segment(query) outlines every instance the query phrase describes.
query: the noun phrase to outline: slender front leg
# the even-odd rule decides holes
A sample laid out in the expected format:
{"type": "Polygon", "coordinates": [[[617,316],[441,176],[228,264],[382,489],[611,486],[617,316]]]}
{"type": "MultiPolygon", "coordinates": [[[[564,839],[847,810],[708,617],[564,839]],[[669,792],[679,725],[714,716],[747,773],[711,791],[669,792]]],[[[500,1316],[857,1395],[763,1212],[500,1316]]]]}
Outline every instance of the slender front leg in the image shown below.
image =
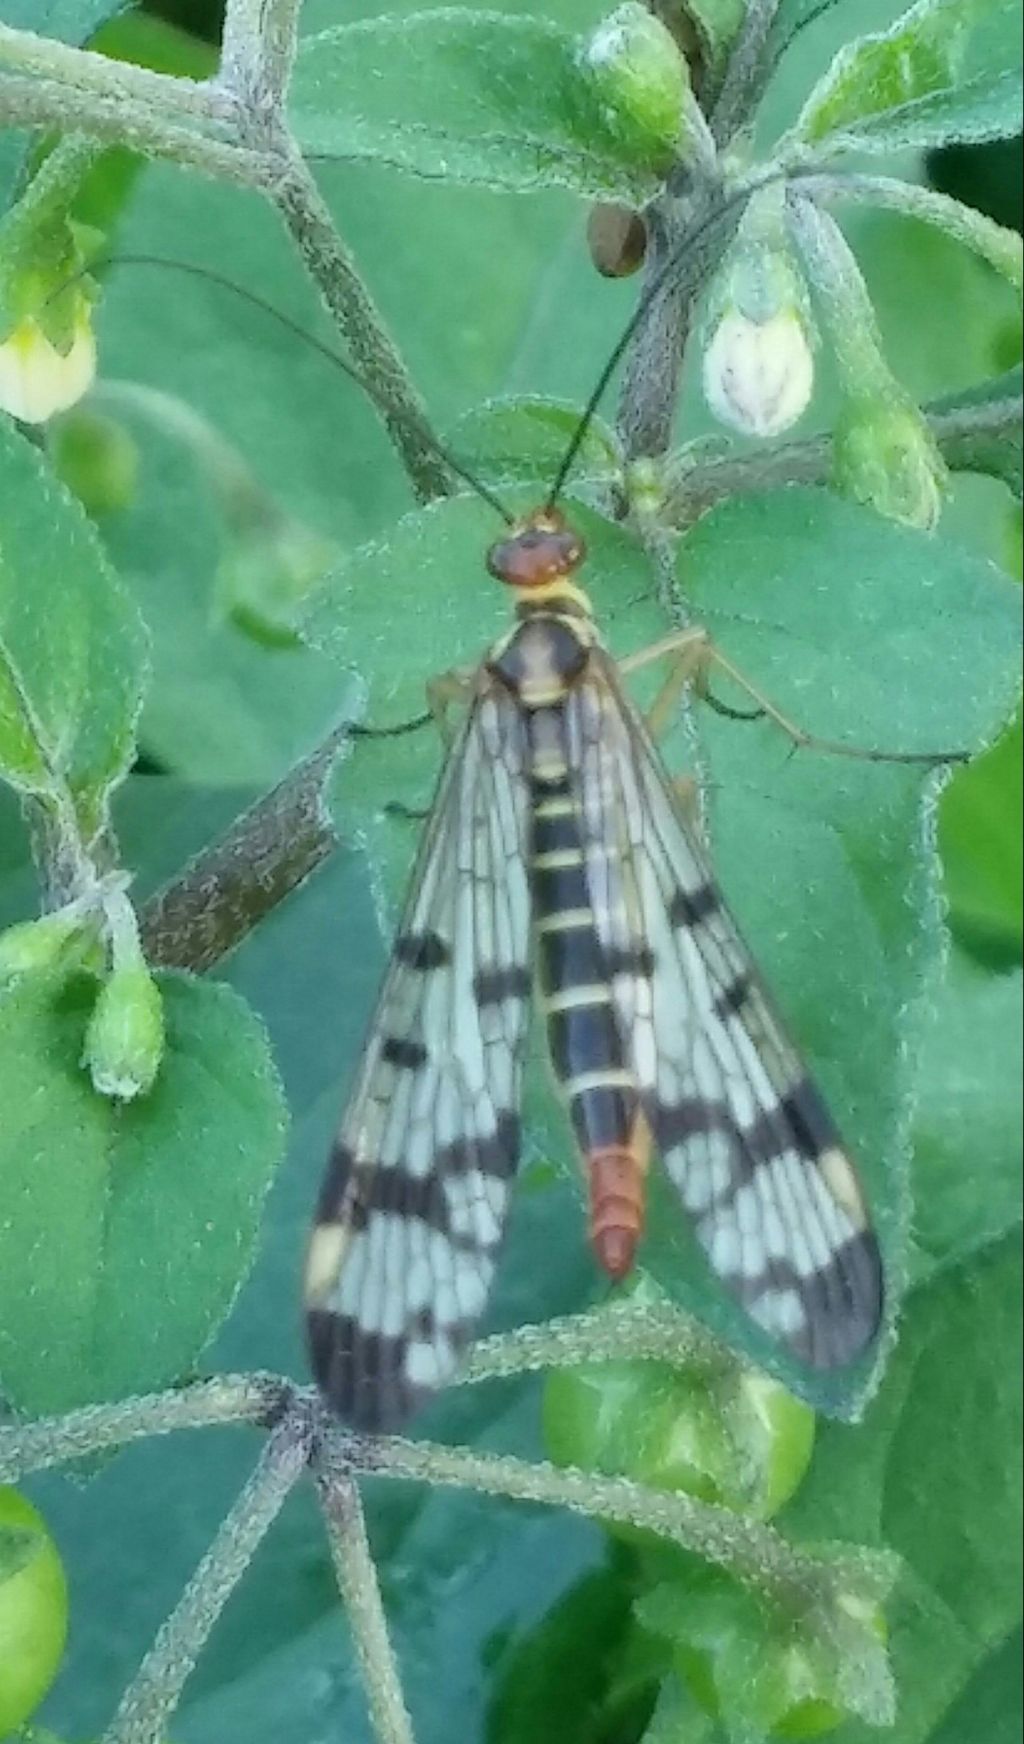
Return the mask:
{"type": "Polygon", "coordinates": [[[688,629],[676,632],[626,657],[619,665],[620,671],[628,675],[657,660],[669,660],[667,675],[646,715],[647,726],[655,741],[668,729],[685,688],[692,683],[700,689],[700,673],[706,668],[711,648],[710,640],[703,630],[688,629]]]}
{"type": "Polygon", "coordinates": [[[426,690],[429,713],[435,724],[446,748],[450,749],[453,737],[448,714],[453,706],[468,703],[472,696],[478,668],[468,666],[448,670],[428,680],[426,690]]]}

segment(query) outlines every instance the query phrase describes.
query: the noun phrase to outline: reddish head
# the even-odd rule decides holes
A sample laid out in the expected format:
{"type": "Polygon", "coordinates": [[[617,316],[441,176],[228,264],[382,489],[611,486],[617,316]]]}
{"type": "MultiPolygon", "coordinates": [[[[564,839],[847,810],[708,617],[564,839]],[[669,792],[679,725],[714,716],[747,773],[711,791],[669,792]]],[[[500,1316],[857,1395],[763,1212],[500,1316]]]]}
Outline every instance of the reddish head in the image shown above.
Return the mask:
{"type": "Polygon", "coordinates": [[[580,565],[586,554],[585,542],[568,524],[558,508],[544,506],[515,525],[510,535],[492,545],[487,553],[487,569],[498,579],[514,588],[526,591],[552,587],[566,581],[580,565]]]}

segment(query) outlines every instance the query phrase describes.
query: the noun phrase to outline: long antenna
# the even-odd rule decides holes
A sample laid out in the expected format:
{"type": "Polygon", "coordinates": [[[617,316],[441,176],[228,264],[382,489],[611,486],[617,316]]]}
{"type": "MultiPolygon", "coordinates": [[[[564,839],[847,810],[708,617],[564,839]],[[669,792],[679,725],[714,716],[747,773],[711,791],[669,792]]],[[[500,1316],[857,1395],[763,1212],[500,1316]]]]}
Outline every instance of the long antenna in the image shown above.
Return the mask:
{"type": "MultiPolygon", "coordinates": [[[[198,264],[150,254],[133,252],[115,254],[91,263],[63,283],[52,295],[56,296],[79,278],[106,267],[123,265],[167,268],[203,280],[230,291],[249,305],[275,321],[288,333],[301,340],[353,380],[374,404],[381,405],[380,395],[366,377],[329,344],[250,288],[213,268],[198,264]]],[[[493,491],[448,449],[425,423],[416,421],[414,426],[417,433],[447,467],[491,506],[507,525],[513,525],[516,518],[493,491]]],[[[403,416],[408,422],[409,412],[403,408],[403,416]]]]}
{"type": "Polygon", "coordinates": [[[754,193],[776,182],[789,179],[789,172],[777,172],[772,175],[749,183],[721,202],[678,241],[655,274],[603,366],[564,454],[545,502],[545,508],[552,509],[560,496],[591,424],[618,365],[653,304],[672,280],[686,258],[692,254],[695,258],[691,270],[681,275],[678,282],[690,289],[700,281],[702,266],[698,252],[702,240],[726,221],[733,211],[746,204],[754,193]]]}
{"type": "MultiPolygon", "coordinates": [[[[690,256],[694,256],[690,269],[681,273],[679,283],[690,289],[699,282],[703,268],[699,244],[762,188],[790,178],[790,172],[779,172],[751,181],[715,206],[704,218],[683,235],[656,272],[606,360],[565,451],[545,500],[545,509],[553,509],[563,491],[586,436],[617,367],[652,306],[690,256]]],[[[151,266],[169,269],[206,281],[231,292],[303,342],[347,375],[378,406],[381,398],[367,378],[330,345],[253,290],[211,267],[146,253],[116,254],[91,263],[59,286],[54,297],[88,272],[115,265],[151,266]]],[[[507,525],[515,525],[516,517],[493,491],[440,441],[424,421],[414,425],[422,440],[454,474],[486,501],[507,525]]]]}

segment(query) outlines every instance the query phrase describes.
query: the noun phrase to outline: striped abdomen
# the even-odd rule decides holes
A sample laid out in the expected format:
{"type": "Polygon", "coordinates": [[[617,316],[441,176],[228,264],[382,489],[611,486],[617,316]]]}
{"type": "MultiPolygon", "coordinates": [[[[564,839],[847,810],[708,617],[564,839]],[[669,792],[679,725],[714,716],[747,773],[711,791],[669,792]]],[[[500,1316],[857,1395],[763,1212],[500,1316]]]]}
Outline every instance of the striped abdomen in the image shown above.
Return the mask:
{"type": "Polygon", "coordinates": [[[645,1178],[651,1144],[614,1012],[608,965],[600,948],[587,886],[579,817],[567,777],[563,708],[558,702],[531,709],[528,728],[532,814],[532,891],[540,995],[554,1071],[565,1094],[577,1142],[589,1173],[590,1235],[599,1263],[616,1279],[629,1270],[643,1223],[645,1178]]]}

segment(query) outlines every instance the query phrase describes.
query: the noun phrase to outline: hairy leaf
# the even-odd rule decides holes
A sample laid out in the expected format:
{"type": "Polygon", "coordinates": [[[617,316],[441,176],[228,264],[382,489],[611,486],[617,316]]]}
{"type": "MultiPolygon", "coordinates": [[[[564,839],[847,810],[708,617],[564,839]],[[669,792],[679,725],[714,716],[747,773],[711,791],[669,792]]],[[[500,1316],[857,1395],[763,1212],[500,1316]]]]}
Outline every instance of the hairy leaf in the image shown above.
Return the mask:
{"type": "Polygon", "coordinates": [[[92,978],[26,977],[0,1000],[0,1100],[7,1112],[0,1132],[0,1174],[4,1183],[4,1213],[0,1223],[0,1391],[28,1413],[41,1413],[164,1386],[190,1370],[227,1312],[252,1258],[264,1196],[281,1154],[283,1105],[262,1029],[241,1000],[224,987],[167,974],[159,978],[165,1005],[168,1044],[155,1087],[130,1106],[96,1095],[80,1062],[84,1032],[97,989],[92,978]]]}

